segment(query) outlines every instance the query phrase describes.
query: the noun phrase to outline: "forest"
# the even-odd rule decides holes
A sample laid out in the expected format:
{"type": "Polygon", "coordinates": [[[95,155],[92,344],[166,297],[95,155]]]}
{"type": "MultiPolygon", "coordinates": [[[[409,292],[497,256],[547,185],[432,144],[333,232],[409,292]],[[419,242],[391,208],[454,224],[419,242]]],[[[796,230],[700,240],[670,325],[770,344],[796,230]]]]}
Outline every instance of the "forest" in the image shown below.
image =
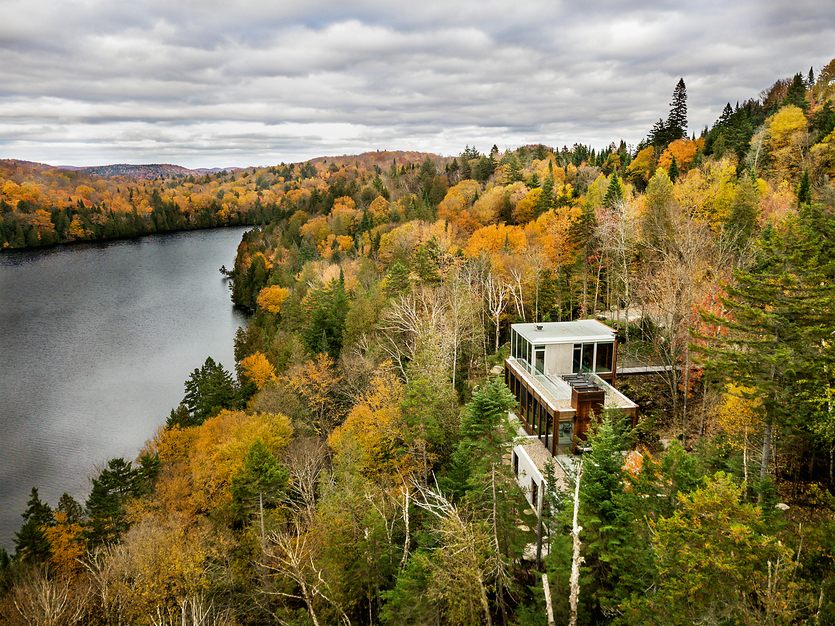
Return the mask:
{"type": "Polygon", "coordinates": [[[512,624],[835,624],[835,59],[820,71],[778,80],[755,98],[724,107],[713,126],[688,136],[685,80],[675,86],[669,108],[638,145],[550,147],[540,143],[502,152],[467,146],[455,157],[403,152],[373,152],[270,167],[142,180],[123,176],[103,177],[14,161],[0,161],[0,244],[18,248],[248,223],[231,271],[233,303],[253,314],[235,338],[235,372],[207,358],[185,381],[183,399],[133,459],[112,459],[94,476],[85,503],[66,495],[51,506],[33,488],[11,555],[0,549],[0,623],[12,625],[137,625],[512,624]],[[620,365],[667,365],[660,374],[618,379],[617,387],[641,406],[637,427],[611,410],[597,416],[576,481],[562,484],[550,474],[539,519],[512,475],[509,453],[518,434],[509,417],[517,403],[501,377],[511,323],[595,318],[618,329],[620,365]]]}

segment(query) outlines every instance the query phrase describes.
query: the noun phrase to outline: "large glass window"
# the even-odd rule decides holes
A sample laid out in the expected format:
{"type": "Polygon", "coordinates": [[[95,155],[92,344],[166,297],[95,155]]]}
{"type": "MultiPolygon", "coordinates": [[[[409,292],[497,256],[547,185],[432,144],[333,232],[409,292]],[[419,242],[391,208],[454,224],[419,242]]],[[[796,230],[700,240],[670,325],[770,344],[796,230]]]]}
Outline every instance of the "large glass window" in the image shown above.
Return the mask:
{"type": "Polygon", "coordinates": [[[562,447],[565,446],[571,446],[573,439],[573,422],[569,421],[562,422],[559,422],[559,428],[558,445],[562,447]]]}
{"type": "Polygon", "coordinates": [[[614,348],[614,343],[605,343],[603,344],[597,344],[597,348],[595,372],[611,372],[613,368],[614,348]]]}
{"type": "Polygon", "coordinates": [[[574,344],[573,349],[572,369],[572,373],[578,373],[581,371],[583,344],[574,344]]]}
{"type": "Polygon", "coordinates": [[[537,371],[544,374],[545,370],[545,346],[534,346],[534,366],[537,371]]]}
{"type": "Polygon", "coordinates": [[[594,359],[594,352],[595,344],[590,343],[588,344],[583,344],[582,366],[583,372],[589,372],[593,371],[594,359]]]}

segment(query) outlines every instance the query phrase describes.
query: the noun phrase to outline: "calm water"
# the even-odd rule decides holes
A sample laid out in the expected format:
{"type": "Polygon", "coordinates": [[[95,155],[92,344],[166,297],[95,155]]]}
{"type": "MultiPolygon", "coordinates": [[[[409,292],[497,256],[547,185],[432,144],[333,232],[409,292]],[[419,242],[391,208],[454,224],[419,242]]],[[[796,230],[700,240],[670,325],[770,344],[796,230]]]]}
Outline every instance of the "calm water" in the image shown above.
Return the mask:
{"type": "Polygon", "coordinates": [[[243,227],[144,237],[138,240],[57,248],[39,252],[0,253],[0,545],[12,552],[14,532],[19,528],[31,487],[38,486],[41,499],[55,507],[61,494],[67,491],[83,504],[96,468],[117,455],[133,460],[141,446],[165,420],[184,395],[183,381],[210,356],[232,372],[234,333],[246,318],[232,308],[228,287],[218,269],[221,265],[232,266],[243,227]]]}

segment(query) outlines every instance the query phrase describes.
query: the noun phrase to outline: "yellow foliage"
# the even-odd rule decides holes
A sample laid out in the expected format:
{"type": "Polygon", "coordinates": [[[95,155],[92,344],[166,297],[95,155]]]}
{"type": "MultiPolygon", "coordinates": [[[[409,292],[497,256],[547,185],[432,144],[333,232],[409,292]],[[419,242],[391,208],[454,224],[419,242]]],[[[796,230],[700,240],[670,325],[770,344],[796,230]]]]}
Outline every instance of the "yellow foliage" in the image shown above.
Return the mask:
{"type": "Polygon", "coordinates": [[[735,192],[736,168],[733,162],[726,157],[717,162],[711,160],[701,168],[690,170],[687,175],[678,179],[674,186],[674,196],[677,202],[689,215],[702,217],[708,221],[714,229],[718,229],[727,221],[735,192]]]}
{"type": "Polygon", "coordinates": [[[51,220],[51,214],[47,211],[41,209],[36,210],[31,223],[36,228],[38,233],[41,238],[47,233],[55,233],[54,226],[51,220]]]}
{"type": "Polygon", "coordinates": [[[545,213],[528,225],[527,230],[531,231],[549,260],[554,266],[559,267],[571,263],[573,248],[569,241],[569,229],[571,222],[571,211],[566,207],[558,207],[545,213]]]}
{"type": "Polygon", "coordinates": [[[147,623],[144,618],[161,610],[164,614],[171,610],[178,612],[180,602],[208,592],[212,584],[212,574],[216,565],[227,560],[231,542],[226,533],[213,531],[208,527],[192,525],[188,520],[176,515],[160,517],[147,513],[138,520],[124,538],[121,562],[116,566],[122,568],[121,576],[112,582],[116,588],[112,591],[120,597],[123,604],[131,607],[133,615],[127,615],[126,623],[147,623]]]}
{"type": "Polygon", "coordinates": [[[768,120],[768,126],[770,147],[773,151],[787,146],[792,142],[795,135],[799,132],[805,131],[807,125],[807,121],[802,109],[794,105],[787,105],[781,109],[768,120]]]}
{"type": "Polygon", "coordinates": [[[14,181],[10,180],[6,180],[2,186],[2,191],[4,195],[11,199],[15,198],[19,192],[20,188],[14,181]]]}
{"type": "Polygon", "coordinates": [[[328,443],[337,453],[351,451],[357,447],[360,452],[360,459],[355,459],[364,473],[406,477],[413,469],[411,459],[398,453],[398,447],[402,447],[407,436],[407,428],[402,418],[401,407],[404,397],[403,385],[390,369],[385,366],[375,373],[368,388],[348,415],[343,425],[337,428],[328,439],[328,443]]]}
{"type": "Polygon", "coordinates": [[[413,221],[402,225],[387,233],[382,234],[379,247],[379,258],[387,265],[391,263],[398,252],[407,256],[410,256],[421,242],[417,223],[413,221]]]}
{"type": "Polygon", "coordinates": [[[329,217],[329,225],[332,232],[336,235],[344,235],[349,232],[352,232],[353,226],[360,216],[359,212],[355,208],[355,202],[349,197],[339,197],[335,201],[329,217]]]}
{"type": "Polygon", "coordinates": [[[256,301],[259,307],[274,314],[280,313],[282,303],[289,295],[289,290],[285,288],[276,285],[263,288],[259,293],[256,301]]]}
{"type": "Polygon", "coordinates": [[[86,229],[80,216],[76,215],[72,221],[69,228],[70,240],[80,239],[84,239],[90,236],[92,233],[86,229]]]}
{"type": "Polygon", "coordinates": [[[278,454],[292,439],[292,425],[285,415],[263,413],[252,415],[239,411],[222,410],[220,414],[207,420],[198,428],[190,458],[190,466],[194,490],[192,500],[199,510],[210,510],[224,508],[231,504],[231,479],[243,469],[247,452],[255,441],[260,439],[272,453],[278,454]]]}
{"type": "Polygon", "coordinates": [[[369,209],[373,222],[374,226],[379,226],[388,223],[390,214],[390,204],[388,200],[382,196],[379,196],[370,204],[369,209]]]}
{"type": "Polygon", "coordinates": [[[513,212],[514,217],[517,224],[525,224],[533,219],[536,214],[536,210],[542,191],[541,187],[530,190],[517,204],[513,212]]]}
{"type": "Polygon", "coordinates": [[[340,421],[342,413],[336,399],[336,393],[342,381],[342,377],[337,373],[333,360],[325,354],[318,354],[315,359],[296,366],[290,369],[284,378],[285,382],[297,393],[307,408],[312,418],[311,428],[319,434],[327,434],[331,432],[334,425],[340,421]]]}
{"type": "Polygon", "coordinates": [[[769,143],[768,144],[770,156],[777,177],[781,179],[791,179],[799,175],[803,161],[803,154],[806,147],[807,135],[807,121],[802,109],[793,105],[787,105],[771,117],[767,122],[769,143]]]}
{"type": "Polygon", "coordinates": [[[815,170],[827,174],[830,178],[835,177],[835,131],[833,131],[820,142],[812,147],[811,154],[815,170]]]}
{"type": "Polygon", "coordinates": [[[515,252],[521,252],[527,248],[527,243],[523,229],[517,226],[501,224],[493,224],[476,230],[469,239],[464,250],[465,254],[471,257],[478,256],[483,252],[490,254],[502,251],[515,252]]]}
{"type": "Polygon", "coordinates": [[[86,200],[90,201],[95,191],[94,189],[86,185],[80,185],[76,187],[75,192],[76,195],[86,200]]]}
{"type": "Polygon", "coordinates": [[[256,384],[259,390],[263,388],[268,382],[275,380],[274,368],[265,355],[260,352],[256,352],[240,361],[241,369],[246,376],[256,384]]]}
{"type": "Polygon", "coordinates": [[[742,447],[746,435],[750,435],[759,430],[762,425],[762,402],[756,397],[753,389],[740,385],[730,384],[725,394],[723,403],[717,414],[717,426],[730,437],[731,444],[738,448],[742,447]]]}
{"type": "Polygon", "coordinates": [[[311,219],[301,226],[300,231],[301,235],[309,239],[312,243],[318,247],[326,240],[330,230],[326,217],[322,216],[318,216],[311,219]]]}
{"type": "Polygon", "coordinates": [[[81,524],[77,522],[71,523],[67,520],[67,515],[64,511],[60,511],[55,514],[55,525],[43,528],[44,535],[49,543],[52,554],[50,561],[60,575],[69,577],[80,569],[80,559],[83,555],[85,550],[81,524]]]}
{"type": "Polygon", "coordinates": [[[641,150],[627,167],[623,178],[634,181],[640,179],[646,184],[654,173],[656,168],[655,157],[655,149],[651,146],[641,150]]]}
{"type": "Polygon", "coordinates": [[[191,505],[192,485],[192,480],[190,468],[190,456],[192,447],[197,435],[197,428],[174,427],[161,429],[156,436],[146,447],[147,452],[158,452],[162,466],[162,470],[156,485],[156,498],[164,510],[171,511],[180,511],[190,514],[194,513],[191,505]]]}

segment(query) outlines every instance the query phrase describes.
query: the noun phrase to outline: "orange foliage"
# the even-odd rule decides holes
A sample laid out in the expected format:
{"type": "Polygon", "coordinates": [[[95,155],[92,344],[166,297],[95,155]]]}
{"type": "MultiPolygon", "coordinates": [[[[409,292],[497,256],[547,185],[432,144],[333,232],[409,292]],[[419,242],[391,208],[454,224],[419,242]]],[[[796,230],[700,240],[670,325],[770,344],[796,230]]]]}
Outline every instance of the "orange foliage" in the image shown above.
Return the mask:
{"type": "Polygon", "coordinates": [[[281,310],[281,306],[284,301],[289,295],[289,290],[280,286],[275,285],[264,288],[260,291],[256,301],[259,307],[274,314],[279,314],[281,310]]]}
{"type": "Polygon", "coordinates": [[[689,170],[697,151],[697,143],[688,139],[680,139],[670,143],[659,159],[658,166],[663,168],[668,171],[672,162],[674,156],[679,171],[683,173],[689,170]]]}
{"type": "Polygon", "coordinates": [[[478,256],[482,251],[489,254],[504,251],[517,253],[526,249],[527,243],[524,232],[521,227],[502,224],[493,224],[479,229],[470,237],[464,251],[467,256],[478,256]]]}

